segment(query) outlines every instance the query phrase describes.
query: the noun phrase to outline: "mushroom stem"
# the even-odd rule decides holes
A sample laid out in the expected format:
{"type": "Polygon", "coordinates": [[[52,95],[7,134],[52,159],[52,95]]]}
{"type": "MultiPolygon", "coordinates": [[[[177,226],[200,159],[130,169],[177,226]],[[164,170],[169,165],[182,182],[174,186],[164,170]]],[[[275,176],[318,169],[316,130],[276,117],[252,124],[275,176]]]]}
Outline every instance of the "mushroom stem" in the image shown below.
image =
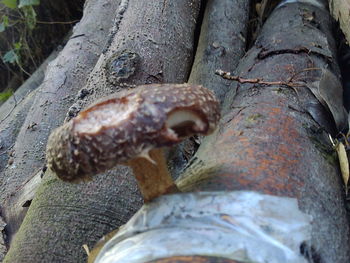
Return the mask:
{"type": "Polygon", "coordinates": [[[160,195],[174,193],[179,191],[172,178],[168,170],[166,160],[164,156],[163,149],[159,148],[157,149],[150,150],[149,155],[150,158],[140,157],[130,160],[127,164],[133,169],[134,175],[138,183],[140,190],[145,202],[149,202],[160,195]]]}

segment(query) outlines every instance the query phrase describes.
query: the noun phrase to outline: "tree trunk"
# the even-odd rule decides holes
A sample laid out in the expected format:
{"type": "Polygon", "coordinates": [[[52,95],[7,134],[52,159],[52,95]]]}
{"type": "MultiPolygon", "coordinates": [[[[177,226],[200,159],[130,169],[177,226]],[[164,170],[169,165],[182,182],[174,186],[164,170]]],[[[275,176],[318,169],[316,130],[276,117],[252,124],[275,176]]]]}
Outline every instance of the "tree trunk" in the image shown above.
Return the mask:
{"type": "MultiPolygon", "coordinates": [[[[224,69],[228,71],[233,71],[244,54],[247,43],[247,37],[249,14],[249,1],[215,0],[207,1],[195,57],[188,82],[194,84],[200,84],[213,91],[222,105],[226,94],[230,89],[230,81],[222,79],[221,77],[213,74],[218,69],[224,69]]],[[[193,137],[170,150],[169,157],[169,167],[174,178],[178,177],[199,146],[201,138],[193,137]]]]}
{"type": "MultiPolygon", "coordinates": [[[[115,17],[107,47],[101,55],[89,77],[86,86],[79,91],[74,103],[68,111],[67,119],[71,118],[83,107],[100,97],[139,84],[162,82],[183,83],[189,74],[193,53],[194,35],[196,22],[199,12],[200,2],[185,0],[171,2],[157,1],[135,1],[121,1],[115,17]],[[121,61],[125,62],[121,68],[114,68],[121,61]]],[[[46,173],[42,183],[16,236],[6,257],[4,262],[82,262],[87,257],[81,245],[86,244],[91,247],[104,234],[126,222],[142,203],[135,181],[125,167],[120,166],[113,170],[96,178],[90,183],[73,185],[61,182],[50,172],[46,173]],[[58,252],[50,254],[44,252],[49,250],[58,252]]],[[[52,116],[48,109],[62,115],[67,110],[62,107],[58,108],[56,103],[51,103],[39,117],[43,118],[44,113],[52,116]]],[[[46,141],[48,133],[58,120],[51,124],[49,118],[45,117],[38,130],[50,123],[50,129],[45,129],[45,137],[41,139],[46,141]]],[[[49,92],[62,90],[61,83],[49,88],[49,92]]],[[[25,177],[24,169],[28,166],[22,166],[15,169],[17,176],[22,169],[25,177]]],[[[28,131],[26,135],[26,145],[33,144],[28,137],[28,131]]],[[[25,147],[22,143],[19,149],[23,152],[25,147]]],[[[35,159],[35,164],[39,165],[43,163],[35,159]]],[[[77,69],[73,69],[76,73],[81,66],[77,65],[77,69]]],[[[43,148],[34,152],[43,153],[43,148]]],[[[17,179],[13,178],[13,183],[17,184],[17,179]]],[[[17,139],[17,143],[22,142],[17,139]]]]}
{"type": "Polygon", "coordinates": [[[50,55],[44,62],[20,88],[5,102],[1,105],[0,110],[0,123],[1,127],[0,134],[1,148],[3,153],[0,157],[0,172],[4,171],[9,159],[9,153],[15,142],[19,131],[24,121],[27,116],[27,112],[32,105],[36,93],[35,91],[40,85],[43,81],[46,69],[49,63],[57,57],[59,51],[57,50],[50,55]]]}
{"type": "Polygon", "coordinates": [[[1,134],[8,137],[3,137],[4,141],[16,139],[16,143],[11,148],[9,156],[2,158],[0,178],[1,186],[0,196],[1,204],[1,213],[7,223],[6,231],[9,241],[17,230],[24,217],[27,207],[23,207],[22,197],[26,194],[26,183],[31,183],[32,179],[37,182],[35,175],[41,172],[45,164],[44,156],[47,138],[51,130],[61,124],[67,110],[71,104],[72,97],[76,96],[77,91],[85,84],[86,76],[95,64],[106,42],[106,38],[114,15],[114,11],[117,7],[117,3],[106,1],[87,1],[85,13],[80,23],[76,27],[71,38],[57,59],[48,66],[45,79],[42,85],[24,99],[23,103],[19,104],[6,120],[10,121],[16,118],[16,125],[10,128],[11,133],[8,133],[7,121],[1,124],[1,134]],[[22,115],[15,117],[21,111],[22,115]]]}

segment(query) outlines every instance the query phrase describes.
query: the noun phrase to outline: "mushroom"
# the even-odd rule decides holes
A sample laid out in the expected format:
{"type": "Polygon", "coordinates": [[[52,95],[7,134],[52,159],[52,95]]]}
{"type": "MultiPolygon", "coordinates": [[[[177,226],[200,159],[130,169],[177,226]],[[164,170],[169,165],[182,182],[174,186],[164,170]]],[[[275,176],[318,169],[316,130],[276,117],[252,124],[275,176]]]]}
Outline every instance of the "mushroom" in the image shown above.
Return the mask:
{"type": "Polygon", "coordinates": [[[140,86],[130,90],[122,95],[107,98],[91,106],[63,125],[53,131],[49,138],[47,148],[47,157],[48,167],[57,174],[60,179],[67,181],[76,181],[89,179],[94,175],[105,171],[113,167],[117,164],[126,164],[132,168],[145,202],[149,201],[162,194],[174,192],[178,190],[168,171],[162,148],[172,146],[180,142],[186,137],[196,134],[206,135],[213,132],[220,118],[219,104],[212,92],[202,86],[186,84],[155,84],[140,86]]]}

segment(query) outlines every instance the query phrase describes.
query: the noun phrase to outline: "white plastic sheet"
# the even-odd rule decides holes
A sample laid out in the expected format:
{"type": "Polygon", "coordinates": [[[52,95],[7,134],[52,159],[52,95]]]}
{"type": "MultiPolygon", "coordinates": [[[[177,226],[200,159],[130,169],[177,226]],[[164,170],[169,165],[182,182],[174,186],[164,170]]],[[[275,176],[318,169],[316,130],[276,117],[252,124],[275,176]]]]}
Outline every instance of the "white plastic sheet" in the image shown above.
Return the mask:
{"type": "Polygon", "coordinates": [[[160,197],[151,203],[143,206],[139,211],[102,249],[96,259],[96,263],[111,263],[118,262],[139,263],[166,257],[193,255],[213,256],[248,262],[261,262],[278,263],[282,262],[297,263],[308,262],[300,253],[300,245],[310,239],[311,225],[311,217],[300,211],[296,199],[266,195],[247,191],[236,191],[234,192],[204,192],[168,195],[160,197]]]}
{"type": "Polygon", "coordinates": [[[322,9],[326,9],[327,8],[323,0],[284,0],[277,6],[280,7],[286,4],[291,3],[299,3],[310,4],[318,7],[322,9]]]}

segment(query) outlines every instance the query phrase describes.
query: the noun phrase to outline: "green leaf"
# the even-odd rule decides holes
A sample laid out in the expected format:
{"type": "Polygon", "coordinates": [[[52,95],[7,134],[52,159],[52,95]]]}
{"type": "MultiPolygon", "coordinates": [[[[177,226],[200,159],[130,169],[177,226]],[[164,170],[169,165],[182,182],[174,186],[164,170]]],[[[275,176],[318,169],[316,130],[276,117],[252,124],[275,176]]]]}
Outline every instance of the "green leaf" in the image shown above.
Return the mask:
{"type": "Polygon", "coordinates": [[[31,6],[26,6],[22,8],[22,9],[24,13],[26,22],[27,25],[30,30],[34,29],[36,24],[36,13],[33,7],[31,6]]]}
{"type": "Polygon", "coordinates": [[[4,102],[5,101],[13,95],[13,91],[10,89],[8,89],[2,92],[0,92],[0,101],[4,102]]]}
{"type": "Polygon", "coordinates": [[[2,59],[4,63],[9,63],[14,64],[18,62],[19,61],[19,57],[18,56],[14,50],[11,50],[6,53],[5,54],[2,58],[2,59]]]}
{"type": "Polygon", "coordinates": [[[13,45],[15,50],[20,50],[22,46],[22,42],[15,42],[13,45]]]}
{"type": "Polygon", "coordinates": [[[0,23],[0,33],[5,31],[6,28],[9,24],[8,16],[4,15],[2,18],[3,21],[0,23]]]}
{"type": "Polygon", "coordinates": [[[12,9],[16,9],[17,7],[17,0],[2,0],[1,3],[2,3],[7,7],[12,9]]]}
{"type": "Polygon", "coordinates": [[[27,6],[39,5],[40,4],[40,0],[20,0],[19,3],[18,7],[21,8],[27,6]]]}
{"type": "Polygon", "coordinates": [[[7,15],[3,15],[3,22],[2,22],[6,28],[9,24],[9,19],[7,15]]]}

